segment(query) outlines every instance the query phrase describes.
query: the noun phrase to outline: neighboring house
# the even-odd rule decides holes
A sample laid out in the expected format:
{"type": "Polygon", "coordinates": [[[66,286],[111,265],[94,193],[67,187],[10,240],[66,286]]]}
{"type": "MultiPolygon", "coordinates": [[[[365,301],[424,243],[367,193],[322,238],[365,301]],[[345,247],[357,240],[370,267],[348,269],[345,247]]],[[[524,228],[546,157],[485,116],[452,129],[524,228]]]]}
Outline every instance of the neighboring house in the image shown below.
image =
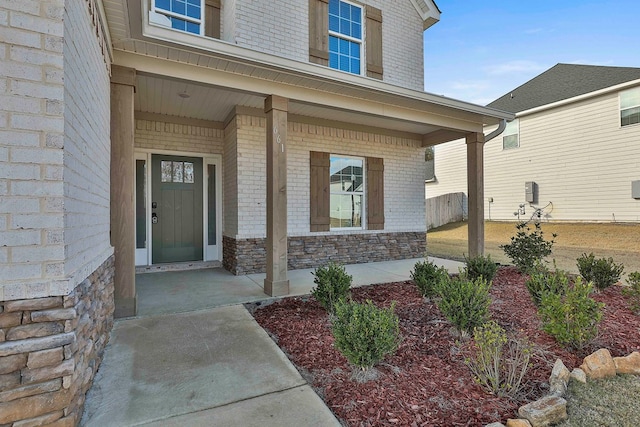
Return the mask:
{"type": "MultiPolygon", "coordinates": [[[[439,20],[440,12],[431,0],[382,1],[295,0],[26,0],[0,3],[0,378],[0,425],[13,423],[71,425],[78,422],[86,393],[97,369],[115,317],[136,314],[135,270],[182,262],[203,266],[221,265],[236,274],[266,272],[265,291],[273,296],[288,293],[287,269],[319,266],[331,260],[349,263],[418,257],[425,252],[425,147],[466,136],[472,163],[466,173],[481,177],[483,128],[513,118],[513,114],[423,93],[423,31],[439,20]]],[[[482,250],[482,216],[478,216],[477,228],[471,227],[470,252],[482,250]]],[[[481,188],[469,198],[482,202],[481,188]]]]}
{"type": "MultiPolygon", "coordinates": [[[[555,221],[640,222],[640,68],[559,64],[491,103],[487,106],[515,113],[516,119],[509,123],[502,134],[485,144],[485,218],[492,220],[528,219],[539,210],[544,220],[555,221]]],[[[427,199],[451,193],[466,192],[467,178],[459,172],[466,167],[464,141],[455,141],[435,147],[435,175],[426,185],[427,199]]]]}

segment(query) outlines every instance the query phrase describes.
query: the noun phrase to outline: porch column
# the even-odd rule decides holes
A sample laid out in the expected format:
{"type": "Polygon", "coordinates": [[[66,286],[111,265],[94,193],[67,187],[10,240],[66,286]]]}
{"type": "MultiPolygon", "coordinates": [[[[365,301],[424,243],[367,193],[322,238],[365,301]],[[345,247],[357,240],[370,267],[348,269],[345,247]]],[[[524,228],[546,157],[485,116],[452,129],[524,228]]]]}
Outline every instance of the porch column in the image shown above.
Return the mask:
{"type": "Polygon", "coordinates": [[[264,292],[272,297],[289,294],[289,281],[287,277],[287,165],[286,157],[288,112],[288,99],[271,94],[265,101],[265,111],[267,118],[266,136],[267,154],[267,229],[266,248],[267,252],[266,267],[266,277],[264,283],[264,292]]]}
{"type": "Polygon", "coordinates": [[[468,256],[473,257],[484,254],[484,183],[483,160],[484,133],[471,133],[466,136],[467,156],[468,205],[468,256]]]}
{"type": "Polygon", "coordinates": [[[110,188],[111,204],[111,243],[115,251],[115,276],[114,281],[115,317],[126,317],[136,315],[137,309],[135,283],[135,219],[134,186],[135,167],[134,152],[134,96],[136,71],[132,69],[113,65],[112,72],[110,95],[111,109],[111,184],[110,188]]]}

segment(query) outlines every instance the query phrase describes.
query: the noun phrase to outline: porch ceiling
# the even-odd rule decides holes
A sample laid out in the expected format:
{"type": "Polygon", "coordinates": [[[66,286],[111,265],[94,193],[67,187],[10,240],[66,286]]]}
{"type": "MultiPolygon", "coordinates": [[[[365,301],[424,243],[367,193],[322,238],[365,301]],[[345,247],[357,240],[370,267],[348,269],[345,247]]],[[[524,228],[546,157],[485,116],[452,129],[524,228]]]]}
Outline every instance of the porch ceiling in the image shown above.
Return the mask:
{"type": "MultiPolygon", "coordinates": [[[[135,100],[135,111],[219,122],[224,122],[232,110],[237,106],[259,109],[264,109],[264,95],[232,90],[183,80],[143,73],[138,73],[135,100]],[[183,95],[187,94],[188,98],[183,95]]],[[[288,111],[292,115],[379,128],[422,135],[435,131],[438,127],[426,124],[387,118],[345,110],[291,100],[288,111]]]]}

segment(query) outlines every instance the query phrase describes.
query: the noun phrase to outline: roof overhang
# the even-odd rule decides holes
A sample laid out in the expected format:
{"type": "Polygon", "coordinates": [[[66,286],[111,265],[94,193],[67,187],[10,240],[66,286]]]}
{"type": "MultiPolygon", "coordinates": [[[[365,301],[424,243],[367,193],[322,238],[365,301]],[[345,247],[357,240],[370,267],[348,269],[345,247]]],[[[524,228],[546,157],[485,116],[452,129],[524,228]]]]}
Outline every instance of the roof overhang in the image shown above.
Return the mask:
{"type": "MultiPolygon", "coordinates": [[[[300,105],[314,106],[317,113],[323,108],[339,111],[361,116],[361,122],[397,124],[398,130],[405,130],[423,135],[439,131],[438,137],[426,141],[441,141],[443,135],[476,132],[482,132],[483,126],[496,124],[504,119],[513,120],[513,114],[445,97],[395,86],[370,78],[352,75],[314,64],[282,58],[248,49],[224,41],[200,37],[151,24],[142,16],[148,16],[148,2],[132,1],[126,10],[128,39],[114,40],[114,64],[134,68],[144,75],[160,76],[265,97],[272,94],[286,97],[300,105]]],[[[118,0],[105,0],[112,5],[118,0]]],[[[433,3],[433,10],[439,12],[433,3]]]]}
{"type": "Polygon", "coordinates": [[[423,21],[423,30],[427,29],[439,21],[441,12],[435,2],[430,0],[410,0],[416,9],[423,21]]]}

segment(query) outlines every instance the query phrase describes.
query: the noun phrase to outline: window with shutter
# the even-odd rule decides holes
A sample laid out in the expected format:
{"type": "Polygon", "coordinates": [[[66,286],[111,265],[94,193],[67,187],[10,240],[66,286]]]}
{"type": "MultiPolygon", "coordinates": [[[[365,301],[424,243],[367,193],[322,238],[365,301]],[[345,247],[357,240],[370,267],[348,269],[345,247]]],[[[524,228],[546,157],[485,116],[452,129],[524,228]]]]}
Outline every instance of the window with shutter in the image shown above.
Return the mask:
{"type": "Polygon", "coordinates": [[[367,173],[367,228],[371,230],[384,230],[384,163],[382,158],[376,158],[368,157],[366,165],[367,173]]]}
{"type": "Polygon", "coordinates": [[[327,66],[329,61],[328,42],[328,0],[309,0],[309,58],[310,62],[322,65],[327,66]]]}
{"type": "Polygon", "coordinates": [[[366,73],[368,77],[379,79],[383,79],[383,60],[382,20],[382,10],[366,5],[366,38],[365,42],[366,46],[366,73]]]}
{"type": "Polygon", "coordinates": [[[205,0],[205,36],[219,39],[221,35],[221,0],[205,0]]]}
{"type": "Polygon", "coordinates": [[[317,152],[310,152],[310,232],[330,231],[330,196],[329,192],[330,182],[330,157],[329,153],[317,152]]]}

